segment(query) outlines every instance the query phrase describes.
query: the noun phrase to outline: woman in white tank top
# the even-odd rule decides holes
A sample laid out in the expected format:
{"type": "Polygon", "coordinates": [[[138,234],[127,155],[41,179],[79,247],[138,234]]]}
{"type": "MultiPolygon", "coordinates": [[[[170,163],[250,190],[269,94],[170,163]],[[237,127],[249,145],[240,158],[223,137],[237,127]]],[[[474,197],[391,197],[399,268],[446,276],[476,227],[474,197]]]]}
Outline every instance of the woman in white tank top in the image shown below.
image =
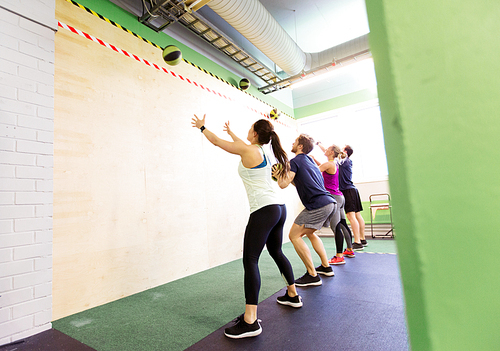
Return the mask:
{"type": "Polygon", "coordinates": [[[250,217],[245,231],[243,251],[243,262],[245,273],[245,313],[236,319],[236,325],[225,329],[225,335],[231,338],[242,338],[256,336],[260,334],[262,330],[257,315],[258,294],[260,287],[260,276],[258,268],[258,260],[263,249],[266,244],[269,253],[276,263],[287,285],[287,290],[284,296],[278,297],[277,302],[281,304],[297,308],[302,306],[302,301],[295,288],[292,266],[281,250],[283,227],[286,217],[286,208],[272,183],[270,162],[261,146],[270,143],[274,154],[282,169],[274,174],[281,178],[290,169],[287,155],[281,146],[279,138],[270,122],[263,119],[259,120],[252,125],[247,136],[249,144],[237,137],[230,129],[229,122],[225,122],[224,129],[231,137],[232,141],[223,140],[205,127],[205,114],[201,120],[195,115],[192,121],[192,125],[200,130],[211,143],[232,154],[240,155],[241,159],[238,169],[239,174],[243,181],[247,194],[250,206],[250,217]]]}

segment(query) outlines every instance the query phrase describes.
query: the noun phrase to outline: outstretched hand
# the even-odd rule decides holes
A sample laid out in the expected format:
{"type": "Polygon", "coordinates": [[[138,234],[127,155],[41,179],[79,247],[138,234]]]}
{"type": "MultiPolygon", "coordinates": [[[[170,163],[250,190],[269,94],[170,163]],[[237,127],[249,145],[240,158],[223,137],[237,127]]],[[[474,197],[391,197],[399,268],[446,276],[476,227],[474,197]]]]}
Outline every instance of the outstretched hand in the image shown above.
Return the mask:
{"type": "Polygon", "coordinates": [[[205,118],[206,114],[205,113],[202,119],[199,119],[194,113],[194,118],[192,118],[192,122],[191,122],[193,127],[198,128],[198,129],[205,125],[205,118]]]}
{"type": "Polygon", "coordinates": [[[224,131],[228,133],[229,135],[231,132],[229,121],[225,123],[224,127],[224,131]]]}

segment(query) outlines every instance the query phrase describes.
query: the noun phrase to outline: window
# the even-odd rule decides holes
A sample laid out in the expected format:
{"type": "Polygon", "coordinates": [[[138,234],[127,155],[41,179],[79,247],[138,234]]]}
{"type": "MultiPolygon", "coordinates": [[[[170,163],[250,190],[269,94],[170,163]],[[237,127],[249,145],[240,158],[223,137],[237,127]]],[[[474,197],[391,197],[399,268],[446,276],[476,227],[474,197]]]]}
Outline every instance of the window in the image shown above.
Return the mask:
{"type": "MultiPolygon", "coordinates": [[[[308,134],[317,141],[321,141],[325,147],[335,144],[342,148],[348,143],[353,149],[353,154],[351,158],[353,162],[353,179],[355,183],[388,180],[388,173],[380,111],[378,102],[373,102],[355,105],[299,120],[299,132],[308,134]]],[[[320,149],[316,147],[311,153],[321,162],[326,160],[320,149]]]]}

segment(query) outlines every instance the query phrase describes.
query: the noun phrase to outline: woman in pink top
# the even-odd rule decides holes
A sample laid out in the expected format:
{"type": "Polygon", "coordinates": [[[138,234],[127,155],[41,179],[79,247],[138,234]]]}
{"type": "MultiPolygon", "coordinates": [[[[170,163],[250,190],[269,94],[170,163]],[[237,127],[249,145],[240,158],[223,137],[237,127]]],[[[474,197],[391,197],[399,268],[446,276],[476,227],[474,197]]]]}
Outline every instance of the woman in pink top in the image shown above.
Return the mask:
{"type": "Polygon", "coordinates": [[[319,167],[324,179],[325,188],[333,195],[337,202],[340,215],[340,221],[335,228],[331,228],[335,235],[335,239],[337,251],[336,255],[328,263],[335,265],[345,264],[344,255],[348,257],[355,257],[354,251],[352,249],[352,235],[345,218],[344,207],[345,200],[343,195],[339,188],[339,174],[336,160],[342,152],[338,146],[332,145],[326,149],[319,141],[317,144],[328,158],[328,162],[322,163],[313,158],[319,167]],[[346,251],[342,252],[343,248],[343,241],[344,237],[347,245],[346,251]]]}

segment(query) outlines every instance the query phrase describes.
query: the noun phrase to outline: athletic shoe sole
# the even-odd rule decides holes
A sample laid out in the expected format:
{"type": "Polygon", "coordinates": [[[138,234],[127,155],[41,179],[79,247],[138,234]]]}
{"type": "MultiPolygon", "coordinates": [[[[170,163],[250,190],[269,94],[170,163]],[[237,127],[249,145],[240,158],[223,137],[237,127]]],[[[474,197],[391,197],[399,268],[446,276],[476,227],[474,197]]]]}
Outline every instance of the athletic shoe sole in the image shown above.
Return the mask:
{"type": "Polygon", "coordinates": [[[317,271],[318,274],[321,274],[327,276],[334,276],[334,272],[333,271],[329,272],[325,272],[317,271]]]}
{"type": "Polygon", "coordinates": [[[300,287],[313,286],[320,286],[322,285],[322,281],[321,280],[317,282],[305,283],[299,283],[295,282],[295,285],[300,287]]]}
{"type": "Polygon", "coordinates": [[[277,300],[278,303],[282,305],[285,305],[290,306],[295,308],[299,308],[303,306],[302,299],[300,298],[299,297],[300,301],[299,303],[295,303],[290,301],[283,301],[277,300]]]}
{"type": "Polygon", "coordinates": [[[331,262],[330,263],[330,264],[335,265],[341,265],[346,263],[345,260],[344,261],[336,262],[335,263],[331,262]]]}
{"type": "Polygon", "coordinates": [[[237,335],[234,335],[228,334],[225,332],[224,331],[225,336],[226,336],[233,339],[238,339],[242,338],[253,337],[261,334],[262,330],[262,327],[261,327],[257,330],[248,332],[237,335]]]}

